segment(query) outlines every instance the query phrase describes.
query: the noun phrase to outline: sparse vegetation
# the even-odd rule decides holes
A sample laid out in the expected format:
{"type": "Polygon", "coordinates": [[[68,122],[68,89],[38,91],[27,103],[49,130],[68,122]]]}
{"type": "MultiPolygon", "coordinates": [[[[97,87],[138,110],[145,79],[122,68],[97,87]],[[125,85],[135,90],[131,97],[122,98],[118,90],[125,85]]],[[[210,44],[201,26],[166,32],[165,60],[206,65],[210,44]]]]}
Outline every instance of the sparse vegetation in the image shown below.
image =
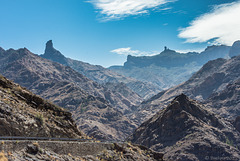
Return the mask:
{"type": "Polygon", "coordinates": [[[40,125],[44,125],[44,119],[43,114],[39,113],[37,113],[36,118],[40,123],[40,125]]]}
{"type": "Polygon", "coordinates": [[[226,140],[225,143],[231,146],[234,146],[233,140],[232,140],[227,137],[226,136],[226,140]]]}

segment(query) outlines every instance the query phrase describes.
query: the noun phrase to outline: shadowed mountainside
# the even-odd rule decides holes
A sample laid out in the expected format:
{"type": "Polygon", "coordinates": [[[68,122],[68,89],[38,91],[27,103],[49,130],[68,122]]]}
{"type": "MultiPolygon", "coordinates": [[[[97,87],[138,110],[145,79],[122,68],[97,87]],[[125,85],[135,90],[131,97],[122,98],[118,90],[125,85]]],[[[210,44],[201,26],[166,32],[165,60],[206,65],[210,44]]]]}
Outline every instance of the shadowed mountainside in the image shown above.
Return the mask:
{"type": "Polygon", "coordinates": [[[239,134],[233,126],[228,122],[207,110],[204,106],[195,101],[190,99],[186,95],[182,94],[174,99],[167,107],[163,109],[147,121],[143,123],[140,127],[136,129],[129,139],[131,142],[144,145],[158,151],[164,152],[164,159],[169,160],[180,160],[184,161],[197,160],[206,160],[209,158],[221,158],[226,157],[231,158],[231,160],[240,160],[240,152],[237,147],[240,140],[239,134]]]}

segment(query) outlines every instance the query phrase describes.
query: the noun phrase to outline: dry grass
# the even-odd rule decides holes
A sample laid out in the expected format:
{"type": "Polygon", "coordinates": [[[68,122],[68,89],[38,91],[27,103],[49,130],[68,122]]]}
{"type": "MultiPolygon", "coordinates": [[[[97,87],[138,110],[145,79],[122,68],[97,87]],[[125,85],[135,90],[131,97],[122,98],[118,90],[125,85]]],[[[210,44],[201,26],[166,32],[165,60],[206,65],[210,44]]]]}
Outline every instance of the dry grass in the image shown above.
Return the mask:
{"type": "Polygon", "coordinates": [[[0,152],[0,161],[8,161],[7,157],[6,157],[4,152],[2,152],[4,151],[0,152]]]}

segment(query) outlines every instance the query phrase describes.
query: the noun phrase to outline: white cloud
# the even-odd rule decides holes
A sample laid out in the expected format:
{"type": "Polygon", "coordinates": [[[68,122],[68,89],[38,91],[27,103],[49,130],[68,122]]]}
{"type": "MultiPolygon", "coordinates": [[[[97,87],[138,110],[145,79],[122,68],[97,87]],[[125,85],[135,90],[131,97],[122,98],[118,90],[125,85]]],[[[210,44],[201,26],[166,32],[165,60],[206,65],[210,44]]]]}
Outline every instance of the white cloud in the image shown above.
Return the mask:
{"type": "Polygon", "coordinates": [[[194,52],[198,52],[199,53],[204,51],[206,49],[204,48],[199,48],[195,49],[191,49],[179,50],[175,50],[176,52],[183,53],[194,52]]]}
{"type": "Polygon", "coordinates": [[[129,16],[130,15],[135,15],[147,13],[149,9],[153,9],[169,2],[172,2],[176,0],[88,0],[88,2],[92,3],[100,12],[104,17],[104,20],[108,20],[117,19],[129,16]]]}
{"type": "Polygon", "coordinates": [[[180,29],[179,37],[187,39],[186,42],[192,43],[213,41],[213,43],[217,44],[221,44],[232,45],[233,42],[239,39],[240,39],[240,20],[239,22],[240,14],[240,1],[237,1],[237,2],[219,5],[214,8],[210,13],[207,13],[197,18],[193,21],[191,22],[189,27],[182,29],[180,29]]]}
{"type": "Polygon", "coordinates": [[[126,55],[139,56],[150,56],[155,55],[160,53],[158,52],[148,52],[136,50],[132,50],[131,47],[126,47],[128,48],[121,48],[115,49],[109,52],[115,53],[120,55],[124,55],[128,56],[126,55]]]}

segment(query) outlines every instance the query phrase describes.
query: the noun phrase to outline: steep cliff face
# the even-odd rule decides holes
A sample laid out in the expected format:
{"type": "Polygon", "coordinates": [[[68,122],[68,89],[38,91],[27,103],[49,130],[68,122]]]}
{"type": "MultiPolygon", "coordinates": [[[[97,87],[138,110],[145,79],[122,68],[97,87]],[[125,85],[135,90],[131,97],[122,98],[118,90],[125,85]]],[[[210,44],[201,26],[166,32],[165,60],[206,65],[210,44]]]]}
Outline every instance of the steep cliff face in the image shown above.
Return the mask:
{"type": "Polygon", "coordinates": [[[1,127],[0,134],[2,136],[24,136],[55,137],[61,137],[80,138],[84,138],[87,136],[78,130],[76,125],[72,118],[71,113],[45,100],[38,96],[33,94],[26,89],[8,80],[2,76],[0,76],[0,129],[1,127]]]}
{"type": "Polygon", "coordinates": [[[131,105],[135,106],[138,100],[131,101],[126,97],[122,94],[116,91],[112,91],[87,78],[81,74],[68,67],[52,61],[45,59],[33,54],[28,49],[23,49],[15,50],[11,49],[4,52],[0,58],[0,69],[2,74],[29,89],[33,92],[40,95],[45,98],[50,100],[58,105],[70,110],[74,114],[74,118],[77,122],[78,126],[86,133],[92,136],[99,132],[98,139],[104,139],[117,140],[125,138],[136,126],[127,118],[123,116],[123,113],[131,111],[131,105]],[[108,119],[117,117],[120,119],[114,120],[108,119]],[[109,118],[106,118],[105,112],[107,113],[109,118]],[[102,129],[113,129],[110,131],[104,130],[102,129]]]}
{"type": "Polygon", "coordinates": [[[194,52],[189,52],[185,54],[174,51],[167,48],[165,48],[165,50],[159,54],[154,56],[147,56],[137,57],[129,55],[127,61],[124,65],[124,68],[140,67],[140,68],[153,65],[158,66],[169,68],[176,67],[181,67],[191,62],[195,62],[200,65],[202,65],[211,60],[219,58],[224,58],[228,55],[230,48],[231,47],[227,46],[222,45],[220,46],[211,46],[207,47],[204,51],[200,53],[194,52]]]}
{"type": "MultiPolygon", "coordinates": [[[[100,84],[104,84],[109,83],[119,84],[123,83],[127,85],[126,86],[139,95],[144,98],[148,98],[152,96],[161,90],[162,89],[157,86],[150,83],[144,82],[131,78],[121,75],[110,70],[99,65],[94,65],[80,61],[67,58],[59,51],[54,48],[53,45],[52,40],[51,40],[46,43],[45,53],[39,56],[57,62],[66,66],[69,66],[78,72],[82,74],[88,78],[100,84]]],[[[141,102],[141,99],[138,95],[134,100],[140,100],[141,102]]]]}
{"type": "Polygon", "coordinates": [[[57,50],[53,47],[53,45],[52,40],[50,40],[46,43],[45,54],[43,56],[44,58],[49,59],[53,61],[58,62],[62,64],[67,65],[67,59],[57,50]]]}
{"type": "Polygon", "coordinates": [[[202,105],[195,101],[190,99],[186,95],[182,94],[174,99],[169,105],[139,127],[135,131],[129,139],[130,141],[147,146],[158,151],[164,152],[165,159],[170,160],[205,160],[211,157],[211,158],[218,157],[218,158],[227,157],[234,159],[240,159],[240,151],[236,147],[240,140],[239,134],[231,124],[223,119],[210,112],[202,105]]]}

